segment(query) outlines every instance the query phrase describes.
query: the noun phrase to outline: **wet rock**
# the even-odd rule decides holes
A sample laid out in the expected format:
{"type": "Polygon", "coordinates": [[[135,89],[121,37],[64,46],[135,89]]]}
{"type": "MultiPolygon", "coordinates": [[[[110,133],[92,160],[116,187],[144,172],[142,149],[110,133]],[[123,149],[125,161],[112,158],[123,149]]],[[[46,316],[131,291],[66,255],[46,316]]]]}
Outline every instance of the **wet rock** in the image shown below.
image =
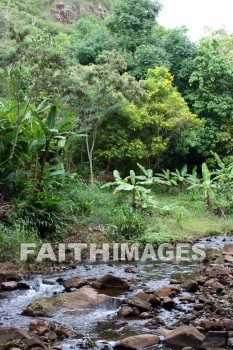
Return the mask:
{"type": "Polygon", "coordinates": [[[109,323],[109,321],[105,320],[98,320],[97,325],[101,327],[104,327],[108,325],[109,323]]]}
{"type": "Polygon", "coordinates": [[[224,320],[223,323],[225,329],[229,331],[233,331],[233,320],[227,319],[229,320],[224,320]]]}
{"type": "Polygon", "coordinates": [[[17,282],[13,281],[8,281],[10,282],[5,282],[1,283],[1,290],[6,291],[12,291],[17,289],[18,287],[18,286],[17,282]]]}
{"type": "Polygon", "coordinates": [[[151,311],[152,307],[151,307],[150,303],[145,300],[132,296],[134,297],[129,297],[127,300],[127,304],[134,307],[134,306],[143,311],[151,311]]]}
{"type": "Polygon", "coordinates": [[[137,307],[133,307],[133,312],[135,316],[139,316],[141,313],[141,312],[137,307]]]}
{"type": "Polygon", "coordinates": [[[67,292],[71,291],[72,288],[76,288],[77,289],[82,287],[87,284],[87,280],[81,277],[74,277],[63,281],[63,285],[65,289],[67,292]]]}
{"type": "Polygon", "coordinates": [[[169,332],[169,333],[166,337],[166,342],[171,345],[194,347],[200,347],[205,337],[196,328],[192,326],[181,326],[177,328],[169,332]]]}
{"type": "Polygon", "coordinates": [[[150,293],[140,292],[135,295],[135,297],[136,297],[140,299],[144,300],[151,304],[153,307],[160,306],[161,304],[161,300],[157,297],[155,297],[155,295],[150,293]]]}
{"type": "Polygon", "coordinates": [[[31,303],[27,307],[23,313],[24,315],[35,316],[37,317],[39,315],[47,316],[56,311],[62,308],[74,309],[77,308],[85,308],[97,306],[105,302],[110,298],[105,295],[97,293],[93,288],[85,286],[78,290],[72,293],[61,293],[54,295],[50,297],[45,297],[39,298],[31,303]]]}
{"type": "Polygon", "coordinates": [[[233,262],[233,255],[224,255],[224,261],[227,262],[233,262]]]}
{"type": "Polygon", "coordinates": [[[222,250],[222,254],[227,255],[233,255],[233,243],[228,243],[226,244],[225,244],[222,250]]]}
{"type": "Polygon", "coordinates": [[[130,306],[123,305],[118,312],[118,315],[124,317],[128,317],[133,315],[134,313],[134,312],[133,308],[129,307],[130,306]]]}
{"type": "Polygon", "coordinates": [[[211,330],[217,330],[221,329],[221,324],[220,326],[219,322],[214,321],[206,319],[204,320],[203,320],[199,322],[199,326],[203,328],[208,331],[211,330]]]}
{"type": "Polygon", "coordinates": [[[96,289],[101,289],[102,285],[100,282],[96,282],[96,281],[92,283],[92,287],[96,289]]]}
{"type": "Polygon", "coordinates": [[[175,303],[171,298],[167,297],[166,296],[163,300],[162,306],[166,309],[169,310],[173,309],[175,307],[175,303]]]}
{"type": "Polygon", "coordinates": [[[171,286],[165,286],[154,292],[154,296],[157,297],[161,298],[162,297],[171,297],[169,298],[173,297],[180,292],[180,288],[179,287],[171,286]]]}
{"type": "Polygon", "coordinates": [[[170,282],[170,284],[180,284],[180,281],[179,281],[175,279],[171,279],[170,282]]]}
{"type": "Polygon", "coordinates": [[[68,338],[71,336],[72,332],[71,330],[64,326],[60,326],[57,330],[56,328],[56,334],[61,337],[68,338]]]}
{"type": "Polygon", "coordinates": [[[18,282],[17,283],[17,287],[20,289],[26,289],[24,290],[29,289],[30,289],[30,287],[29,283],[23,280],[18,282]]]}
{"type": "Polygon", "coordinates": [[[228,333],[224,331],[209,331],[202,343],[201,347],[206,349],[209,348],[213,348],[220,347],[218,348],[224,347],[227,345],[228,335],[228,333]]]}
{"type": "Polygon", "coordinates": [[[188,292],[194,293],[195,292],[199,289],[199,286],[197,282],[192,280],[187,280],[189,281],[184,282],[181,287],[185,289],[188,292]]]}
{"type": "MultiPolygon", "coordinates": [[[[42,282],[43,284],[48,285],[56,285],[56,282],[55,281],[43,279],[42,282]]],[[[58,278],[59,282],[61,282],[60,278],[59,280],[58,278]]],[[[62,280],[63,282],[63,279],[62,280]]]]}
{"type": "Polygon", "coordinates": [[[146,323],[146,326],[149,327],[156,327],[157,329],[158,325],[162,326],[161,325],[165,326],[165,321],[160,317],[156,317],[146,323]]]}
{"type": "Polygon", "coordinates": [[[195,302],[195,298],[191,295],[186,295],[184,296],[179,298],[180,301],[182,302],[186,302],[191,303],[195,302]]]}
{"type": "Polygon", "coordinates": [[[0,345],[2,349],[6,346],[10,349],[10,345],[14,346],[16,341],[21,343],[20,344],[20,348],[22,346],[26,348],[30,347],[31,344],[35,341],[31,335],[27,332],[23,330],[12,327],[4,326],[0,326],[0,345]]]}
{"type": "Polygon", "coordinates": [[[97,282],[101,283],[102,287],[102,288],[111,289],[129,290],[129,286],[128,282],[118,277],[111,274],[108,274],[97,280],[97,282]]]}
{"type": "Polygon", "coordinates": [[[118,350],[122,350],[129,349],[136,350],[143,349],[150,346],[153,346],[159,343],[159,337],[156,335],[149,334],[145,334],[143,335],[139,335],[126,338],[120,341],[116,344],[114,348],[118,350]]]}
{"type": "Polygon", "coordinates": [[[21,280],[23,279],[23,275],[16,271],[10,271],[2,270],[0,273],[0,283],[6,281],[16,281],[16,282],[21,280]]]}
{"type": "Polygon", "coordinates": [[[228,339],[228,344],[227,342],[228,347],[233,348],[233,337],[228,339]]]}
{"type": "Polygon", "coordinates": [[[128,273],[134,273],[135,274],[140,273],[140,270],[135,266],[129,266],[125,268],[125,272],[128,273]]]}

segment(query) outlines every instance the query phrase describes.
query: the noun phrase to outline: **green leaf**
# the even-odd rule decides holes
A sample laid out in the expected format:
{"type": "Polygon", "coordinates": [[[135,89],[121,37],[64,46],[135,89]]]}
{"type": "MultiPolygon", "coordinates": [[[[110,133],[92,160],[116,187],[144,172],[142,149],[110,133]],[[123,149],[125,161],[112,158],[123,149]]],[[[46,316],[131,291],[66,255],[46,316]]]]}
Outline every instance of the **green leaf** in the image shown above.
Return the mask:
{"type": "Polygon", "coordinates": [[[55,129],[56,119],[57,114],[58,110],[58,105],[55,105],[51,106],[46,122],[46,125],[49,130],[55,129]]]}

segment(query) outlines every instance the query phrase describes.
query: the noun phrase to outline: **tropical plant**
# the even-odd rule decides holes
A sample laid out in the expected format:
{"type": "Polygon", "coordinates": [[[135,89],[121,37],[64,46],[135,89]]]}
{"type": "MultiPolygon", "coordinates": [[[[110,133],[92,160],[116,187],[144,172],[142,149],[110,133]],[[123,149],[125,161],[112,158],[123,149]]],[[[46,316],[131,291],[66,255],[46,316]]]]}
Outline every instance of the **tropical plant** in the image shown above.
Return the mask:
{"type": "Polygon", "coordinates": [[[130,175],[123,179],[121,177],[119,171],[115,170],[113,173],[116,182],[111,182],[104,185],[103,184],[103,188],[112,186],[116,186],[114,192],[116,194],[121,191],[131,192],[131,205],[133,209],[140,208],[144,209],[150,206],[155,206],[155,202],[151,194],[151,189],[146,188],[145,186],[152,185],[154,181],[152,175],[153,173],[151,169],[147,170],[139,164],[138,165],[142,171],[143,171],[144,175],[137,176],[133,170],[130,171],[130,175]]]}
{"type": "Polygon", "coordinates": [[[216,180],[213,176],[214,173],[210,172],[210,171],[206,163],[202,163],[202,176],[199,182],[198,178],[194,175],[191,177],[190,175],[188,179],[188,180],[190,184],[189,189],[196,188],[200,189],[203,191],[205,200],[206,210],[209,210],[211,206],[211,198],[214,194],[214,190],[216,189],[216,180]]]}
{"type": "Polygon", "coordinates": [[[179,189],[179,193],[182,193],[183,191],[183,187],[186,181],[186,179],[188,176],[187,168],[187,164],[183,166],[183,167],[180,171],[177,169],[176,168],[175,172],[171,172],[171,175],[173,175],[173,179],[178,183],[179,189]]]}
{"type": "Polygon", "coordinates": [[[167,192],[171,192],[173,186],[177,186],[177,182],[172,176],[172,174],[169,169],[165,170],[162,170],[162,173],[156,173],[156,174],[158,177],[157,182],[166,186],[167,190],[167,192]]]}

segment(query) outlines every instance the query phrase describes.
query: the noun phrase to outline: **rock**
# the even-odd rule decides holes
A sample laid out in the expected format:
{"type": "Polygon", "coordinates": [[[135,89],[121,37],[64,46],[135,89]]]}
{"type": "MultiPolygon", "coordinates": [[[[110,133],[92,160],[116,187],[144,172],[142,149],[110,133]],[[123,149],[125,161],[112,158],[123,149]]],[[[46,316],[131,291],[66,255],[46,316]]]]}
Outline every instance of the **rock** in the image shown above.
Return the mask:
{"type": "Polygon", "coordinates": [[[228,347],[233,348],[233,337],[228,339],[228,344],[227,342],[228,347]]]}
{"type": "Polygon", "coordinates": [[[141,335],[133,336],[129,337],[122,340],[117,343],[114,348],[118,350],[131,349],[136,350],[143,349],[148,347],[153,346],[159,343],[159,338],[157,335],[147,334],[143,334],[145,335],[141,335]]]}
{"type": "Polygon", "coordinates": [[[57,330],[56,328],[56,334],[61,337],[68,338],[71,336],[72,332],[71,330],[64,326],[60,326],[57,330]]]}
{"type": "Polygon", "coordinates": [[[125,272],[128,273],[132,273],[137,274],[135,273],[140,273],[140,270],[135,266],[129,266],[125,268],[125,272]]]}
{"type": "Polygon", "coordinates": [[[54,295],[50,297],[45,297],[39,298],[35,300],[27,306],[23,313],[24,315],[35,316],[39,316],[43,315],[48,316],[52,312],[54,312],[62,308],[66,308],[70,309],[94,307],[107,301],[110,297],[102,294],[98,294],[93,288],[85,286],[78,290],[72,293],[61,293],[54,295]]]}
{"type": "Polygon", "coordinates": [[[229,320],[231,319],[227,320],[224,320],[223,324],[225,329],[229,331],[233,331],[233,320],[229,320]]]}
{"type": "Polygon", "coordinates": [[[127,300],[127,304],[131,306],[134,306],[143,311],[151,311],[152,307],[151,306],[149,302],[148,304],[148,302],[137,297],[132,296],[134,297],[129,297],[127,300]]]}
{"type": "Polygon", "coordinates": [[[180,296],[179,300],[182,301],[186,302],[191,303],[195,302],[195,298],[191,295],[186,295],[181,297],[180,296]]]}
{"type": "Polygon", "coordinates": [[[233,255],[224,255],[224,261],[227,262],[233,262],[233,255]]]}
{"type": "Polygon", "coordinates": [[[224,245],[222,252],[222,254],[227,255],[233,255],[233,243],[228,243],[224,245]]]}
{"type": "Polygon", "coordinates": [[[158,325],[162,325],[165,326],[165,322],[162,318],[158,317],[156,317],[152,319],[147,322],[146,325],[148,327],[155,326],[157,328],[158,325]]]}
{"type": "Polygon", "coordinates": [[[155,296],[160,298],[163,297],[173,297],[180,292],[180,288],[179,287],[171,286],[167,286],[163,287],[156,291],[154,293],[155,296]]]}
{"type": "Polygon", "coordinates": [[[123,305],[118,312],[118,315],[124,317],[128,317],[133,315],[134,313],[134,312],[133,308],[129,307],[130,306],[123,305]]]}
{"type": "Polygon", "coordinates": [[[109,323],[109,321],[105,320],[98,320],[97,322],[98,326],[102,327],[106,327],[109,323]]]}
{"type": "Polygon", "coordinates": [[[181,326],[177,328],[169,332],[169,333],[166,338],[166,342],[171,345],[194,347],[200,347],[205,337],[194,327],[192,326],[181,326]]]}
{"type": "Polygon", "coordinates": [[[8,281],[10,282],[5,282],[1,283],[1,290],[6,291],[12,291],[17,289],[18,287],[18,286],[17,282],[13,281],[8,281]]]}
{"type": "Polygon", "coordinates": [[[175,307],[175,303],[171,298],[167,297],[166,296],[163,300],[162,306],[166,309],[169,310],[173,309],[175,307]]]}
{"type": "Polygon", "coordinates": [[[102,288],[109,289],[113,289],[128,290],[129,288],[129,284],[124,280],[118,277],[111,274],[108,274],[104,276],[103,277],[98,279],[97,282],[101,283],[102,287],[102,288]]]}
{"type": "Polygon", "coordinates": [[[199,326],[203,328],[208,331],[211,330],[217,330],[221,329],[221,325],[218,322],[206,319],[203,320],[199,322],[199,326]]]}
{"type": "MultiPolygon", "coordinates": [[[[56,285],[56,282],[51,280],[43,279],[42,282],[43,284],[48,285],[56,285]]],[[[63,282],[63,279],[62,280],[63,282]]]]}
{"type": "Polygon", "coordinates": [[[28,347],[28,345],[32,343],[33,339],[31,335],[29,335],[29,333],[23,330],[12,327],[5,326],[1,326],[0,329],[0,344],[1,348],[4,348],[6,345],[9,349],[11,344],[14,346],[15,341],[20,341],[20,342],[24,347],[28,347]]]}
{"type": "Polygon", "coordinates": [[[153,295],[155,294],[150,294],[142,292],[140,292],[133,297],[136,297],[142,300],[146,301],[152,305],[153,307],[158,306],[162,305],[161,304],[161,300],[158,298],[153,295]]]}
{"type": "Polygon", "coordinates": [[[202,343],[201,347],[206,349],[209,348],[214,348],[218,347],[219,348],[224,347],[227,345],[228,333],[224,331],[209,331],[206,336],[202,343]]]}
{"type": "Polygon", "coordinates": [[[17,282],[17,285],[19,289],[30,289],[30,287],[29,283],[25,282],[27,281],[22,280],[22,281],[17,282]]]}
{"type": "Polygon", "coordinates": [[[192,280],[187,280],[189,281],[184,282],[181,287],[185,289],[187,291],[192,293],[196,292],[199,288],[199,286],[197,282],[192,280]]]}
{"type": "Polygon", "coordinates": [[[22,273],[21,275],[19,272],[13,271],[8,271],[2,270],[0,273],[0,282],[7,281],[19,281],[23,279],[22,273]]]}
{"type": "Polygon", "coordinates": [[[68,292],[72,289],[70,288],[75,288],[77,289],[82,287],[87,284],[87,280],[81,277],[74,277],[63,281],[63,285],[66,291],[68,292]]]}
{"type": "Polygon", "coordinates": [[[96,281],[92,283],[92,287],[95,289],[101,289],[102,285],[100,282],[96,282],[96,281]]]}
{"type": "Polygon", "coordinates": [[[135,316],[139,316],[141,313],[141,312],[137,307],[133,307],[133,312],[135,316]]]}

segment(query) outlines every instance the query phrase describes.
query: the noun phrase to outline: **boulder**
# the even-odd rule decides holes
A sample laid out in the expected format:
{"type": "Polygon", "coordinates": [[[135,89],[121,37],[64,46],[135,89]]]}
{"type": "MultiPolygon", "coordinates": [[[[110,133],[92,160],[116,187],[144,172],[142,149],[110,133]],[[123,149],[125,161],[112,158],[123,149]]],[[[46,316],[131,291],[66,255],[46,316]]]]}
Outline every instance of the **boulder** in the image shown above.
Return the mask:
{"type": "Polygon", "coordinates": [[[154,292],[155,297],[163,298],[166,297],[173,297],[180,292],[180,288],[179,287],[171,286],[165,286],[163,287],[158,290],[154,292]]]}
{"type": "Polygon", "coordinates": [[[11,344],[13,348],[18,342],[18,346],[20,343],[20,349],[22,345],[24,348],[28,348],[33,342],[33,344],[35,343],[35,339],[27,332],[23,330],[12,327],[5,326],[1,326],[0,329],[0,348],[10,347],[11,344]]]}
{"type": "Polygon", "coordinates": [[[227,255],[233,255],[233,243],[226,243],[223,248],[222,250],[222,254],[227,255]]]}
{"type": "Polygon", "coordinates": [[[206,349],[211,348],[218,348],[225,347],[227,344],[228,337],[228,333],[224,331],[209,331],[206,336],[202,343],[201,347],[206,349]]]}
{"type": "Polygon", "coordinates": [[[76,288],[77,289],[82,287],[87,284],[87,280],[81,277],[74,277],[63,281],[63,287],[64,285],[65,289],[67,292],[71,291],[72,288],[76,288]]]}
{"type": "Polygon", "coordinates": [[[182,288],[183,288],[188,292],[194,293],[195,292],[199,289],[199,286],[197,282],[192,280],[189,280],[187,281],[182,284],[182,288]]]}
{"type": "Polygon", "coordinates": [[[0,282],[7,281],[19,281],[23,279],[22,273],[21,275],[20,273],[16,271],[11,271],[3,270],[1,271],[0,272],[0,282]]]}
{"type": "Polygon", "coordinates": [[[203,328],[208,331],[211,330],[217,330],[221,329],[221,325],[217,322],[212,320],[205,319],[201,321],[200,320],[199,326],[203,328]]]}
{"type": "Polygon", "coordinates": [[[133,308],[130,307],[126,305],[124,305],[119,309],[118,314],[119,316],[126,317],[132,316],[134,313],[134,312],[133,308]]]}
{"type": "Polygon", "coordinates": [[[169,333],[166,337],[166,342],[171,345],[174,345],[186,347],[191,347],[196,348],[200,347],[205,337],[203,334],[198,331],[195,327],[191,326],[181,326],[177,328],[169,332],[169,333]]]}
{"type": "Polygon", "coordinates": [[[169,310],[173,309],[175,307],[175,303],[171,298],[167,297],[166,296],[163,300],[162,306],[166,309],[169,310]]]}
{"type": "Polygon", "coordinates": [[[27,306],[23,313],[25,315],[34,316],[38,317],[39,316],[47,316],[56,311],[62,308],[74,309],[81,308],[85,308],[94,307],[107,301],[110,297],[102,294],[98,294],[93,288],[85,286],[78,290],[74,292],[70,293],[61,293],[54,295],[50,297],[43,297],[37,299],[27,306]]]}
{"type": "Polygon", "coordinates": [[[152,307],[151,307],[150,303],[145,300],[141,299],[137,297],[132,296],[127,299],[127,304],[131,306],[136,307],[141,310],[144,311],[151,311],[152,307]]]}
{"type": "Polygon", "coordinates": [[[122,340],[117,343],[114,348],[118,350],[122,350],[129,349],[136,350],[143,349],[148,347],[153,346],[159,343],[159,338],[157,335],[149,334],[143,334],[145,335],[141,335],[133,336],[129,337],[122,340]]]}
{"type": "Polygon", "coordinates": [[[13,281],[8,281],[10,282],[5,282],[1,283],[1,290],[6,291],[12,291],[17,289],[18,287],[18,286],[17,282],[13,281]]]}
{"type": "Polygon", "coordinates": [[[30,289],[30,287],[29,283],[28,283],[24,280],[17,282],[17,285],[19,289],[30,289]]]}
{"type": "Polygon", "coordinates": [[[121,278],[118,277],[111,274],[108,274],[98,279],[97,282],[101,283],[102,287],[102,288],[109,289],[114,289],[127,290],[129,289],[129,285],[126,281],[121,278]]]}

